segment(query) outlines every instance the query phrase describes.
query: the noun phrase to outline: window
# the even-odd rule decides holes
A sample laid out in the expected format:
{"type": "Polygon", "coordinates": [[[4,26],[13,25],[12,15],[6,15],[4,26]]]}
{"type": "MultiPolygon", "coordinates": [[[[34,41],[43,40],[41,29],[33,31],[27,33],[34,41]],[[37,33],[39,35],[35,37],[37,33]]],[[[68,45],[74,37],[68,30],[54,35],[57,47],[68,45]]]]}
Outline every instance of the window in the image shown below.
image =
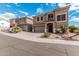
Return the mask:
{"type": "Polygon", "coordinates": [[[43,19],[43,17],[41,17],[41,22],[43,19]]]}
{"type": "Polygon", "coordinates": [[[66,20],[66,14],[61,14],[63,15],[58,15],[57,17],[57,21],[61,21],[66,20]]]}
{"type": "Polygon", "coordinates": [[[48,17],[49,18],[53,18],[53,14],[49,14],[48,17]]]}
{"type": "Polygon", "coordinates": [[[57,21],[60,21],[61,19],[61,15],[58,15],[57,17],[57,21]]]}
{"type": "Polygon", "coordinates": [[[53,14],[49,14],[48,17],[48,21],[52,21],[53,19],[53,14]]]}
{"type": "Polygon", "coordinates": [[[65,20],[66,19],[66,15],[64,13],[62,16],[62,20],[65,20]]]}
{"type": "Polygon", "coordinates": [[[37,21],[39,21],[39,17],[37,17],[37,21]]]}

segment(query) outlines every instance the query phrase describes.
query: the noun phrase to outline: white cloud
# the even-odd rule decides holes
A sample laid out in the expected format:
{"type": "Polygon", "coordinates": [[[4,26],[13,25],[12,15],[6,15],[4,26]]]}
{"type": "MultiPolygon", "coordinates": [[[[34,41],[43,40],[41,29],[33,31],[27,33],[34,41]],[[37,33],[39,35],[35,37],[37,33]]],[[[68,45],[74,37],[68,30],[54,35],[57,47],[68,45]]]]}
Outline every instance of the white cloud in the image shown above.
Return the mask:
{"type": "Polygon", "coordinates": [[[30,15],[33,16],[37,16],[35,15],[30,15]]]}
{"type": "Polygon", "coordinates": [[[9,21],[9,19],[16,18],[16,15],[12,13],[10,13],[6,12],[8,13],[0,14],[0,20],[4,20],[9,21]]]}
{"type": "Polygon", "coordinates": [[[13,3],[17,6],[20,6],[19,3],[13,3]]]}
{"type": "Polygon", "coordinates": [[[42,8],[37,8],[36,13],[38,14],[42,14],[43,12],[42,8]]]}
{"type": "Polygon", "coordinates": [[[70,14],[69,17],[71,17],[77,13],[79,13],[79,10],[76,10],[76,11],[70,14]]]}
{"type": "Polygon", "coordinates": [[[56,4],[57,3],[50,3],[50,4],[53,8],[56,4]]]}
{"type": "Polygon", "coordinates": [[[12,13],[3,13],[5,14],[0,14],[0,28],[4,28],[5,29],[9,28],[10,24],[10,21],[9,23],[10,19],[15,18],[16,18],[16,15],[12,13]]]}
{"type": "Polygon", "coordinates": [[[70,21],[79,22],[79,17],[76,17],[74,16],[68,21],[72,22],[70,21]]]}
{"type": "Polygon", "coordinates": [[[79,10],[79,3],[68,3],[70,4],[64,3],[59,3],[58,6],[60,7],[64,7],[70,5],[70,7],[69,11],[78,10],[79,10]]]}
{"type": "Polygon", "coordinates": [[[48,3],[44,4],[47,6],[50,4],[48,3]]]}
{"type": "Polygon", "coordinates": [[[70,4],[64,3],[59,3],[58,6],[60,7],[64,7],[70,5],[69,12],[71,11],[75,11],[68,16],[71,17],[77,13],[79,13],[79,3],[68,3],[70,4]]]}
{"type": "Polygon", "coordinates": [[[77,3],[71,3],[70,10],[70,11],[75,10],[79,10],[79,4],[77,3]]]}
{"type": "Polygon", "coordinates": [[[59,3],[58,5],[59,7],[63,7],[67,6],[66,3],[59,3]]]}
{"type": "Polygon", "coordinates": [[[12,6],[7,4],[7,5],[5,6],[10,7],[12,6]]]}
{"type": "Polygon", "coordinates": [[[29,13],[21,10],[18,12],[25,14],[26,16],[30,14],[29,13]]]}
{"type": "Polygon", "coordinates": [[[44,5],[48,6],[48,5],[53,7],[57,4],[55,3],[47,3],[44,5]]]}
{"type": "Polygon", "coordinates": [[[26,16],[32,18],[33,20],[33,16],[37,16],[36,15],[32,15],[30,16],[26,16]]]}
{"type": "Polygon", "coordinates": [[[18,3],[13,3],[16,5],[18,5],[18,3]]]}

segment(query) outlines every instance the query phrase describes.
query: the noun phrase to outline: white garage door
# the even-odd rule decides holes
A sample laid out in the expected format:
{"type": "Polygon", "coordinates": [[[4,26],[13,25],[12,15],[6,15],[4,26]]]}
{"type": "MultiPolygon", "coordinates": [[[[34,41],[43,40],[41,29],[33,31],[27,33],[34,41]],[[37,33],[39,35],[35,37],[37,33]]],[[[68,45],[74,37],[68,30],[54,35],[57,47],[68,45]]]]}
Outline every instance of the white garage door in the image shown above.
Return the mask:
{"type": "Polygon", "coordinates": [[[35,27],[35,32],[44,32],[44,27],[35,27]]]}

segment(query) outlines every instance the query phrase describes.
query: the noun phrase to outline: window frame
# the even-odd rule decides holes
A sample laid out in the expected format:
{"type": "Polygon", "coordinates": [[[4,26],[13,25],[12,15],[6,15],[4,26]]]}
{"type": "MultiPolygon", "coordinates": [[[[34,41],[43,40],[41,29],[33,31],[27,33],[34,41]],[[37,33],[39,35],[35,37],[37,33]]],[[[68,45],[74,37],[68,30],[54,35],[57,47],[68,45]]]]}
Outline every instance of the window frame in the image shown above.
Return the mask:
{"type": "Polygon", "coordinates": [[[66,14],[61,14],[57,15],[57,21],[64,21],[66,20],[66,14]],[[58,16],[60,16],[59,19],[60,20],[58,20],[58,16]]]}
{"type": "Polygon", "coordinates": [[[61,21],[61,15],[58,15],[57,16],[57,21],[61,21]],[[58,17],[59,16],[59,19],[58,17]]]}
{"type": "Polygon", "coordinates": [[[39,18],[40,17],[37,17],[37,21],[40,21],[39,18]]]}
{"type": "Polygon", "coordinates": [[[43,21],[43,17],[41,17],[41,21],[43,21]]]}
{"type": "Polygon", "coordinates": [[[48,14],[48,18],[53,18],[53,14],[48,14]]]}

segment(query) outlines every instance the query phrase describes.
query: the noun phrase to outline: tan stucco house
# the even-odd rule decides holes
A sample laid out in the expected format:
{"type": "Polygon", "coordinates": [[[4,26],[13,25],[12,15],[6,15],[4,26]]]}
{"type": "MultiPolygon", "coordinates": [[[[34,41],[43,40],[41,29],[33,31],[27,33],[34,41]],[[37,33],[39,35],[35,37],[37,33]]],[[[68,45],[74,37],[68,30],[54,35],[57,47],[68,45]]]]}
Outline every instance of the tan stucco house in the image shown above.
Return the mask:
{"type": "Polygon", "coordinates": [[[51,12],[38,16],[34,16],[33,19],[32,31],[35,32],[49,32],[56,33],[56,31],[60,29],[61,25],[62,26],[66,28],[68,28],[68,11],[70,6],[66,6],[66,7],[59,8],[54,10],[51,12]]]}
{"type": "Polygon", "coordinates": [[[10,23],[12,24],[12,23],[17,25],[17,26],[21,27],[23,31],[29,31],[29,27],[32,27],[33,21],[32,23],[32,18],[26,17],[20,17],[22,18],[17,18],[11,19],[10,23]]]}

